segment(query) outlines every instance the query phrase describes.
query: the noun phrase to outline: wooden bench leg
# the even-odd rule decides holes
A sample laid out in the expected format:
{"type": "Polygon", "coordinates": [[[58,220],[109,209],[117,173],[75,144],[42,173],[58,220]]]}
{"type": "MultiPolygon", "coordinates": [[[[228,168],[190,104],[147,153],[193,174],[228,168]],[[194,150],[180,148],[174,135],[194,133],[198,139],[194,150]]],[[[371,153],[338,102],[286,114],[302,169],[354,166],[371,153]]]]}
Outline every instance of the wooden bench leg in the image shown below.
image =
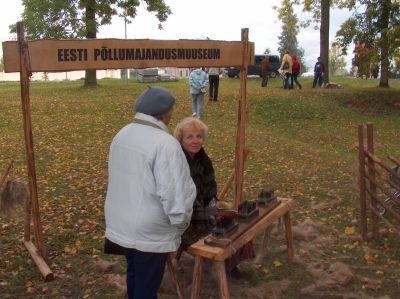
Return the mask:
{"type": "Polygon", "coordinates": [[[219,287],[220,298],[223,299],[228,299],[230,298],[229,293],[227,282],[226,274],[225,263],[224,261],[214,261],[215,269],[216,267],[217,279],[219,287]]]}
{"type": "Polygon", "coordinates": [[[284,216],[285,232],[287,247],[288,262],[290,263],[294,261],[293,241],[292,232],[291,221],[290,212],[288,211],[284,216]]]}
{"type": "Polygon", "coordinates": [[[258,264],[262,264],[263,262],[263,260],[266,254],[267,248],[269,242],[272,229],[272,226],[268,226],[265,230],[264,233],[262,245],[260,252],[256,255],[256,257],[254,261],[254,263],[258,264]]]}
{"type": "Polygon", "coordinates": [[[183,299],[184,298],[182,289],[181,288],[179,284],[177,279],[176,274],[174,267],[172,263],[171,255],[169,253],[167,260],[167,268],[171,282],[173,286],[176,291],[177,295],[179,299],[183,299]]]}
{"type": "Polygon", "coordinates": [[[202,257],[198,256],[195,256],[195,259],[193,272],[192,285],[191,299],[195,299],[199,298],[200,289],[202,265],[202,257]]]}

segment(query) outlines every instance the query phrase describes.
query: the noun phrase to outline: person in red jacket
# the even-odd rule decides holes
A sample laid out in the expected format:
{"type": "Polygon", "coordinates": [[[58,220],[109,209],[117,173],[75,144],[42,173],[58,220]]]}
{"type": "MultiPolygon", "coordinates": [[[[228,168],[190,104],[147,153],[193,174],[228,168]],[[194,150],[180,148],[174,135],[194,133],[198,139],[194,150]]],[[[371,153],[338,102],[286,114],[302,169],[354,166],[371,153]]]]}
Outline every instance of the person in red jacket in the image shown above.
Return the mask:
{"type": "Polygon", "coordinates": [[[291,83],[291,87],[293,90],[294,86],[294,81],[299,88],[300,89],[302,89],[302,85],[298,82],[298,75],[300,75],[301,66],[295,55],[293,55],[292,58],[292,66],[291,83]]]}

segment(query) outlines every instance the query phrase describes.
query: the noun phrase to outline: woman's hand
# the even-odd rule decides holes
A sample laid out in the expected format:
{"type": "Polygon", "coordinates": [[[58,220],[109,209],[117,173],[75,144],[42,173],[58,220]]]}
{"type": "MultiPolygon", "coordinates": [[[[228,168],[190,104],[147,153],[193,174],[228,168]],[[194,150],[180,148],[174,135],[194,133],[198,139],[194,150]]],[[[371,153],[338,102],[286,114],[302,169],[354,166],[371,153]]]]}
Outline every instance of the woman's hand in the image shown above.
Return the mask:
{"type": "Polygon", "coordinates": [[[232,207],[231,203],[230,203],[223,201],[217,201],[216,204],[217,208],[220,209],[232,209],[232,207]]]}

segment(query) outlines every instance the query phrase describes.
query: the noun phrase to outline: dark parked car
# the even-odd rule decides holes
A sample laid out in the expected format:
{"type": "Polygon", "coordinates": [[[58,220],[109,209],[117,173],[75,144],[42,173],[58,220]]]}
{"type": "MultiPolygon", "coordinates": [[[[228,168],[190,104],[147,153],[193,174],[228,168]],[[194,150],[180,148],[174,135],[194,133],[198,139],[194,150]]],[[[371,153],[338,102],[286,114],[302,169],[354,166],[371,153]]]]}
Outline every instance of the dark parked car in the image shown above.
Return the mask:
{"type": "MultiPolygon", "coordinates": [[[[269,55],[269,76],[272,78],[276,77],[279,73],[278,74],[278,70],[280,66],[280,60],[279,56],[275,55],[269,55]]],[[[266,55],[255,55],[255,64],[253,65],[249,65],[248,68],[248,75],[256,75],[261,76],[261,62],[263,58],[266,55]]],[[[229,67],[225,69],[225,71],[226,75],[231,78],[238,77],[239,79],[240,75],[240,68],[238,67],[229,67]]]]}

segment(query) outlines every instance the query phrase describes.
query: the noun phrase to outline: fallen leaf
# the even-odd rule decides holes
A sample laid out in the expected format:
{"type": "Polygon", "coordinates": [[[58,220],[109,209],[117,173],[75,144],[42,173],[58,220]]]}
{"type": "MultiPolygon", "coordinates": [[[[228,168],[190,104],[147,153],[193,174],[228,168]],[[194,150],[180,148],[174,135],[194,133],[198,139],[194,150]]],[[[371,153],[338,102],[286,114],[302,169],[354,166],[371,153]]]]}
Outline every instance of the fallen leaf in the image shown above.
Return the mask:
{"type": "Polygon", "coordinates": [[[371,289],[376,291],[382,287],[382,280],[378,280],[367,278],[363,278],[361,279],[364,288],[371,289]]]}
{"type": "Polygon", "coordinates": [[[273,262],[273,266],[277,268],[278,267],[282,266],[282,263],[278,260],[274,260],[273,262]]]}
{"type": "Polygon", "coordinates": [[[366,254],[364,255],[364,259],[367,263],[368,264],[372,264],[373,262],[373,257],[371,255],[367,254],[366,254]]]}

